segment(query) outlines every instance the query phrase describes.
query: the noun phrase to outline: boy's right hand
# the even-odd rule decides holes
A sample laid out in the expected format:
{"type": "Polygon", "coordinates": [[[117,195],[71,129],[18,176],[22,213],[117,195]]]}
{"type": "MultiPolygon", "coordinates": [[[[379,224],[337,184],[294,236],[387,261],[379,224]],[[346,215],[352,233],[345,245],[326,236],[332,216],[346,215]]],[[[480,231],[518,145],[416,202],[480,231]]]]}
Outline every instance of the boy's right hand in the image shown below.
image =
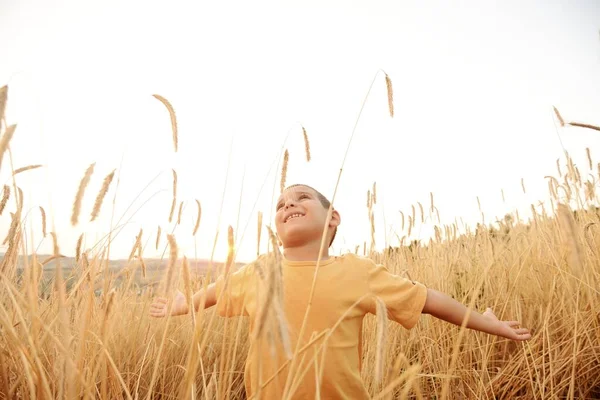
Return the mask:
{"type": "MultiPolygon", "coordinates": [[[[189,311],[189,307],[186,300],[185,295],[180,291],[176,291],[173,297],[172,302],[171,316],[175,316],[187,314],[189,311]]],[[[168,305],[169,299],[162,297],[156,297],[150,307],[150,316],[157,318],[165,317],[167,315],[168,305]]]]}

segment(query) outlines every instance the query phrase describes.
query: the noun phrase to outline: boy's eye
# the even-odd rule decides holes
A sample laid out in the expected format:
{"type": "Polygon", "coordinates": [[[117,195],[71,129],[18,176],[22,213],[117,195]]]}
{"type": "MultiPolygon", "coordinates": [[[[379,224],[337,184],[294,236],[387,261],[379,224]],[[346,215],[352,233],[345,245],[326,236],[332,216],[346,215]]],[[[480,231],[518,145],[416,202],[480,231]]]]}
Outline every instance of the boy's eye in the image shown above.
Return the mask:
{"type": "Polygon", "coordinates": [[[301,194],[299,197],[299,199],[309,198],[309,196],[305,194],[301,194]]]}

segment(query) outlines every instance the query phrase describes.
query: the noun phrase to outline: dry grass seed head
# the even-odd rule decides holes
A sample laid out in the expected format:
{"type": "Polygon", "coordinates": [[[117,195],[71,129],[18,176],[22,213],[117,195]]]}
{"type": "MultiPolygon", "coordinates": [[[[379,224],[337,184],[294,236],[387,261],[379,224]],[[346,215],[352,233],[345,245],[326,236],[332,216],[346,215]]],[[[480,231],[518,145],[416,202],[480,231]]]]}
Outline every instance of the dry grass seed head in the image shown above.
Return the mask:
{"type": "Polygon", "coordinates": [[[177,224],[178,226],[181,222],[181,219],[183,207],[183,202],[184,201],[180,202],[178,213],[177,224]]]}
{"type": "Polygon", "coordinates": [[[73,209],[71,219],[71,223],[73,226],[77,225],[82,203],[83,198],[86,188],[90,181],[95,167],[95,163],[92,163],[87,169],[79,185],[73,205],[73,209]]]}
{"type": "Polygon", "coordinates": [[[171,208],[170,210],[168,222],[171,223],[173,219],[174,214],[176,206],[176,198],[173,198],[172,201],[171,208]]]}
{"type": "Polygon", "coordinates": [[[393,91],[392,82],[386,72],[385,77],[387,93],[388,106],[390,115],[393,119],[394,114],[393,97],[393,91]]]}
{"type": "Polygon", "coordinates": [[[141,247],[141,242],[143,231],[143,229],[140,229],[139,233],[136,237],[136,239],[133,246],[129,256],[128,259],[128,264],[133,259],[135,254],[138,250],[138,247],[141,247]]]}
{"type": "Polygon", "coordinates": [[[2,122],[4,119],[6,106],[7,102],[8,92],[8,87],[9,86],[5,85],[1,87],[0,88],[0,129],[2,126],[2,122]]]}
{"type": "MultiPolygon", "coordinates": [[[[46,237],[47,233],[47,227],[46,214],[44,208],[41,206],[39,206],[40,211],[42,220],[42,231],[43,237],[46,237]]],[[[0,214],[1,216],[1,211],[0,214]]]]}
{"type": "Polygon", "coordinates": [[[36,165],[30,165],[16,169],[15,171],[14,169],[13,176],[14,176],[20,173],[35,169],[42,167],[42,165],[38,164],[34,164],[36,165]]]}
{"type": "Polygon", "coordinates": [[[562,128],[563,127],[565,126],[565,123],[561,115],[558,110],[554,105],[553,108],[553,109],[556,116],[562,128]]]}
{"type": "Polygon", "coordinates": [[[589,147],[586,147],[586,157],[587,155],[588,164],[590,171],[593,170],[593,164],[591,156],[591,153],[589,147]]]}
{"type": "Polygon", "coordinates": [[[399,212],[401,216],[402,226],[401,224],[402,230],[404,230],[405,221],[405,217],[403,212],[401,211],[399,211],[399,212]]]}
{"type": "Polygon", "coordinates": [[[11,192],[10,186],[6,185],[4,185],[3,189],[3,193],[2,197],[0,201],[0,214],[1,216],[6,206],[10,196],[10,192],[11,192]]]}
{"type": "Polygon", "coordinates": [[[4,154],[9,145],[9,143],[13,136],[16,129],[16,125],[11,125],[6,128],[6,129],[4,133],[0,139],[0,167],[1,167],[4,154]]]}
{"type": "Polygon", "coordinates": [[[111,171],[104,179],[102,186],[96,197],[93,209],[91,216],[90,222],[94,221],[98,216],[100,212],[102,205],[104,199],[108,191],[116,170],[111,171]]]}
{"type": "Polygon", "coordinates": [[[524,180],[524,178],[521,178],[521,186],[524,194],[526,194],[526,190],[524,180]]]}
{"type": "Polygon", "coordinates": [[[372,203],[375,204],[377,203],[377,197],[376,186],[376,182],[373,183],[372,203]]]}
{"type": "Polygon", "coordinates": [[[288,165],[289,159],[289,153],[287,149],[286,149],[284,153],[284,157],[283,162],[281,173],[280,190],[281,194],[284,191],[287,174],[288,165]]]}
{"type": "Polygon", "coordinates": [[[171,123],[174,149],[176,153],[178,150],[178,133],[176,116],[174,108],[168,100],[162,96],[157,94],[152,95],[161,102],[167,109],[169,113],[171,123]]]}
{"type": "Polygon", "coordinates": [[[81,250],[83,238],[83,232],[79,237],[76,246],[76,261],[77,263],[80,261],[81,255],[81,250]]]}
{"type": "Polygon", "coordinates": [[[310,149],[310,145],[306,130],[303,126],[302,128],[304,141],[305,146],[305,150],[306,158],[307,162],[310,162],[311,158],[310,149]]]}
{"type": "Polygon", "coordinates": [[[417,202],[418,206],[419,206],[421,218],[421,222],[424,223],[424,210],[422,204],[419,202],[417,202]]]}
{"type": "Polygon", "coordinates": [[[197,207],[197,217],[195,225],[193,231],[193,236],[195,236],[198,230],[200,225],[202,212],[201,208],[201,204],[198,199],[196,199],[197,207]]]}
{"type": "Polygon", "coordinates": [[[155,248],[158,249],[160,242],[161,232],[161,228],[159,224],[157,231],[156,239],[156,243],[155,248]]]}

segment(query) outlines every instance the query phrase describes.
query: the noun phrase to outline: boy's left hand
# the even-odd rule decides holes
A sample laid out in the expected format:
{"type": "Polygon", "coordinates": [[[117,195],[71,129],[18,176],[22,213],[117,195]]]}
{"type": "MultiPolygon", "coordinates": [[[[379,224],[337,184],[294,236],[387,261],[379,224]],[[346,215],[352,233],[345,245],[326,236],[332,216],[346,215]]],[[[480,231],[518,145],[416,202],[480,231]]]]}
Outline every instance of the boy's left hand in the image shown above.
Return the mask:
{"type": "Polygon", "coordinates": [[[528,329],[524,328],[516,328],[521,324],[517,321],[501,321],[496,317],[491,308],[487,308],[485,312],[482,315],[486,318],[492,322],[497,326],[497,330],[496,335],[513,340],[520,341],[528,340],[531,338],[531,334],[528,329]]]}

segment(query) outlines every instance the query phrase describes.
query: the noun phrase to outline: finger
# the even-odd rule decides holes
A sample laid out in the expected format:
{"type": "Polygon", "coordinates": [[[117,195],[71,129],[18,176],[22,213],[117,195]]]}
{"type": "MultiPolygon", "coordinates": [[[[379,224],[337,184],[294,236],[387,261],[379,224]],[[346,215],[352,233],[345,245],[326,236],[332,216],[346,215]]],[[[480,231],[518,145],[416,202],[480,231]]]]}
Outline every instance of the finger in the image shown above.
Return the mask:
{"type": "Polygon", "coordinates": [[[520,326],[520,322],[518,321],[506,321],[505,323],[509,326],[511,327],[520,326]]]}
{"type": "Polygon", "coordinates": [[[526,334],[530,333],[528,329],[524,328],[520,328],[515,330],[515,333],[520,334],[518,335],[526,334]]]}
{"type": "Polygon", "coordinates": [[[163,317],[167,314],[163,311],[151,311],[150,314],[153,317],[163,317]]]}
{"type": "Polygon", "coordinates": [[[164,310],[166,307],[163,305],[151,305],[150,308],[150,310],[157,311],[164,310]]]}
{"type": "Polygon", "coordinates": [[[157,303],[167,303],[168,301],[168,299],[163,297],[158,297],[154,299],[154,302],[157,303]]]}

